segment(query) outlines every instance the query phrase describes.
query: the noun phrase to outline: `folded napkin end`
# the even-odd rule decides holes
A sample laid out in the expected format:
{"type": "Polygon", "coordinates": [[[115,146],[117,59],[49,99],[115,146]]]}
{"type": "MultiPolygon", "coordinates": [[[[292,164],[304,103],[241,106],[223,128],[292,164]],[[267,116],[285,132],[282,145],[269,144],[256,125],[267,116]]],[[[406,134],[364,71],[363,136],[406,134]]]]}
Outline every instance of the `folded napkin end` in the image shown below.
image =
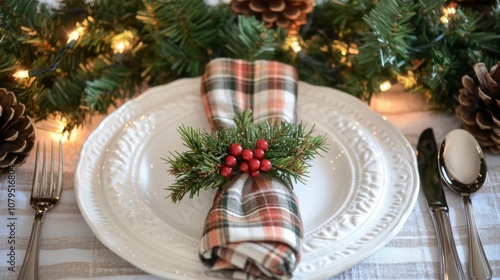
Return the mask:
{"type": "Polygon", "coordinates": [[[220,58],[212,60],[208,63],[201,81],[201,95],[206,116],[213,129],[228,127],[234,124],[233,120],[237,112],[251,109],[254,123],[284,121],[293,123],[297,120],[296,102],[297,96],[298,74],[296,69],[290,65],[274,61],[259,60],[251,62],[237,59],[220,58]]]}
{"type": "Polygon", "coordinates": [[[296,196],[292,190],[276,180],[270,180],[264,176],[253,178],[244,173],[230,183],[228,188],[218,192],[214,200],[214,205],[207,215],[200,250],[200,258],[205,265],[213,270],[242,271],[258,279],[290,279],[300,259],[303,228],[296,196]]]}

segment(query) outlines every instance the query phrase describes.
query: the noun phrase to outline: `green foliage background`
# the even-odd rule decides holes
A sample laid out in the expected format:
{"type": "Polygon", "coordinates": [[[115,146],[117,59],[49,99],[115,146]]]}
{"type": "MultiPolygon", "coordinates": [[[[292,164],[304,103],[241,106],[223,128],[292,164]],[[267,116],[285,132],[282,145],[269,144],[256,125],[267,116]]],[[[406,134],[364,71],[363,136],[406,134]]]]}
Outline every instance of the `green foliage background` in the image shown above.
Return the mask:
{"type": "Polygon", "coordinates": [[[416,94],[425,94],[440,110],[453,110],[457,104],[457,97],[463,75],[473,75],[472,65],[480,61],[490,67],[500,60],[500,6],[497,1],[474,1],[475,5],[459,4],[449,24],[441,24],[442,10],[448,3],[442,0],[379,0],[346,0],[324,1],[316,5],[308,20],[308,24],[302,27],[298,38],[303,50],[296,54],[289,46],[287,32],[278,28],[266,28],[258,18],[237,16],[226,3],[211,7],[202,0],[97,0],[87,3],[82,0],[63,0],[56,10],[32,0],[0,0],[0,86],[14,92],[19,101],[26,105],[28,114],[38,120],[54,115],[64,117],[67,121],[66,131],[81,125],[94,112],[105,114],[110,108],[152,86],[163,84],[181,78],[201,75],[207,62],[216,57],[229,57],[250,60],[265,59],[285,62],[297,67],[301,80],[314,84],[338,88],[364,100],[369,100],[379,89],[380,83],[386,80],[397,81],[416,94]],[[12,76],[18,69],[34,69],[50,67],[56,63],[58,54],[66,45],[68,33],[80,26],[85,27],[85,32],[74,47],[66,53],[54,71],[49,71],[40,76],[28,79],[16,79],[12,76]],[[120,63],[116,63],[112,45],[119,40],[127,40],[131,46],[124,52],[120,63]]]}

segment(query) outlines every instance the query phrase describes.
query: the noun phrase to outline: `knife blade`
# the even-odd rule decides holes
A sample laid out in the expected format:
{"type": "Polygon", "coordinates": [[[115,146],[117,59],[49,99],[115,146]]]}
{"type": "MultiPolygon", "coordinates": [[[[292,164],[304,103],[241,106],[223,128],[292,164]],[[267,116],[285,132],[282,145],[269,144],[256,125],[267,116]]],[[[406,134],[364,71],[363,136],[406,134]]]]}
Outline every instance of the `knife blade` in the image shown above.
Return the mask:
{"type": "Polygon", "coordinates": [[[423,192],[429,207],[430,212],[435,228],[438,244],[440,268],[440,279],[454,280],[457,279],[466,279],[460,260],[457,253],[448,212],[448,207],[442,186],[443,183],[439,175],[438,158],[438,150],[434,134],[432,128],[428,128],[420,135],[417,147],[417,157],[419,174],[423,192]]]}

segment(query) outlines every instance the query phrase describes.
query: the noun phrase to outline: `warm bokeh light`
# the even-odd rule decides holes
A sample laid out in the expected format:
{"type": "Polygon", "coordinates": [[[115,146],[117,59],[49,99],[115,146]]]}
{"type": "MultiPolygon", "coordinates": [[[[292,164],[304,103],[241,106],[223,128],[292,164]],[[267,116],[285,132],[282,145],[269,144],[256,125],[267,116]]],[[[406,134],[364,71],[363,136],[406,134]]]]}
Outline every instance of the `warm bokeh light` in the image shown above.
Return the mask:
{"type": "Polygon", "coordinates": [[[20,70],[18,71],[14,74],[12,75],[16,78],[20,78],[18,79],[25,78],[29,78],[29,71],[27,70],[20,70]]]}
{"type": "Polygon", "coordinates": [[[392,83],[390,81],[386,81],[384,82],[380,85],[380,89],[381,91],[385,91],[389,90],[392,86],[392,83]]]}
{"type": "Polygon", "coordinates": [[[122,53],[128,48],[130,44],[129,43],[125,41],[120,41],[122,42],[118,42],[114,44],[113,45],[113,49],[114,53],[122,53]]]}
{"type": "Polygon", "coordinates": [[[38,122],[36,128],[40,131],[36,134],[39,134],[46,138],[50,138],[53,140],[57,141],[61,140],[64,143],[73,141],[79,137],[80,128],[75,128],[70,132],[64,130],[67,124],[67,119],[63,118],[54,117],[38,122]]]}
{"type": "Polygon", "coordinates": [[[440,19],[440,21],[444,24],[448,24],[450,21],[451,17],[452,17],[456,14],[456,10],[454,6],[447,6],[449,7],[445,7],[441,10],[443,11],[443,15],[440,19]]]}
{"type": "Polygon", "coordinates": [[[444,15],[448,17],[449,16],[456,14],[456,9],[453,7],[447,7],[443,9],[443,11],[444,15]]]}
{"type": "Polygon", "coordinates": [[[73,41],[77,41],[79,38],[82,33],[83,35],[83,27],[80,27],[76,29],[69,34],[67,44],[68,44],[73,41]]]}
{"type": "Polygon", "coordinates": [[[135,35],[132,31],[127,30],[123,32],[114,36],[111,40],[111,47],[114,53],[117,54],[121,54],[125,52],[133,44],[135,35]]]}
{"type": "Polygon", "coordinates": [[[289,40],[289,44],[292,49],[295,53],[302,51],[302,48],[297,37],[298,36],[291,36],[289,40]]]}
{"type": "Polygon", "coordinates": [[[346,56],[348,53],[348,45],[344,42],[337,40],[333,40],[333,46],[332,44],[333,49],[339,52],[342,56],[346,56]]]}
{"type": "Polygon", "coordinates": [[[123,58],[123,55],[122,55],[124,51],[129,45],[129,43],[125,41],[121,41],[114,44],[113,45],[113,51],[116,55],[115,58],[115,62],[117,63],[121,63],[123,58]]]}
{"type": "Polygon", "coordinates": [[[125,44],[122,42],[120,42],[117,46],[115,50],[115,52],[119,53],[123,53],[123,52],[125,48],[125,44]]]}

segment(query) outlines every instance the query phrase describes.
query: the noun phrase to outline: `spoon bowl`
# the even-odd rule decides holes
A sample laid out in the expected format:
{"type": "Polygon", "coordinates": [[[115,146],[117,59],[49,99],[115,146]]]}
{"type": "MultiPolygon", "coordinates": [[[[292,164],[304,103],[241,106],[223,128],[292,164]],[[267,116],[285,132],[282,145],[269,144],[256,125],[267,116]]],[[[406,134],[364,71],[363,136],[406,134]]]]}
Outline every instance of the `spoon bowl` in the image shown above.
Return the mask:
{"type": "Polygon", "coordinates": [[[479,190],[485,182],[487,175],[487,167],[483,152],[480,146],[474,137],[468,132],[462,129],[455,129],[447,134],[442,143],[438,157],[440,174],[443,181],[454,191],[460,194],[463,198],[467,221],[469,241],[469,274],[472,279],[492,279],[492,272],[484,251],[479,235],[476,224],[471,199],[471,195],[479,190]]]}
{"type": "Polygon", "coordinates": [[[469,133],[462,129],[455,129],[447,134],[441,146],[439,157],[440,174],[445,183],[454,191],[462,195],[471,195],[480,189],[486,180],[487,174],[487,167],[484,155],[480,146],[474,137],[469,133]]]}

